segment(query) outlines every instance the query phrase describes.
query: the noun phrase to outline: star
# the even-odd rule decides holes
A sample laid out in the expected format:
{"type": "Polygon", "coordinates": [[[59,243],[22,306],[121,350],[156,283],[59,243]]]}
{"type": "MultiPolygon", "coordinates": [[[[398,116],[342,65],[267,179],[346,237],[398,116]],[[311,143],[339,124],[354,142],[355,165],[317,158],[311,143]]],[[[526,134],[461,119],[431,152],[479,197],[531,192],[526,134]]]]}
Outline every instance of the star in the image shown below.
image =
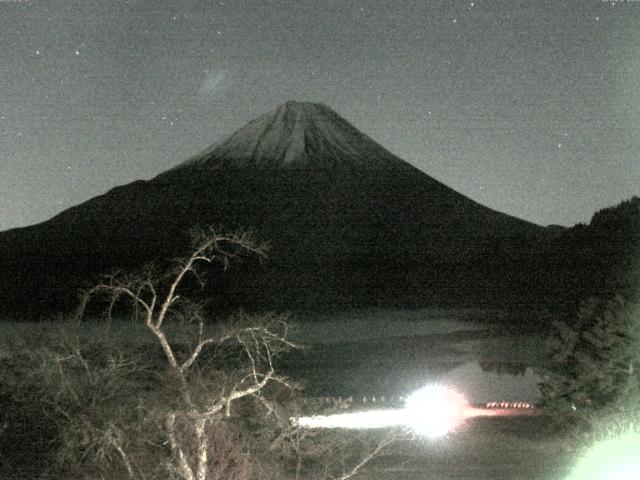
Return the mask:
{"type": "Polygon", "coordinates": [[[40,53],[40,50],[36,50],[36,55],[40,55],[41,51],[40,53]]]}
{"type": "Polygon", "coordinates": [[[80,54],[80,53],[77,49],[75,52],[76,57],[77,56],[81,55],[80,54]]]}

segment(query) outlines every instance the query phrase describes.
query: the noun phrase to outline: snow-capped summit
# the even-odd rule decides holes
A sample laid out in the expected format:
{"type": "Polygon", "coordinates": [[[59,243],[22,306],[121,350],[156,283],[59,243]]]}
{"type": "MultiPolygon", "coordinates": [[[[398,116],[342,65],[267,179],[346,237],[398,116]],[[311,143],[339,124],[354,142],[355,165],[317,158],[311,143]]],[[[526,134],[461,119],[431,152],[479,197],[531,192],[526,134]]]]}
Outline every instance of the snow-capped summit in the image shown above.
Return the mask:
{"type": "Polygon", "coordinates": [[[271,168],[317,168],[328,169],[344,167],[361,168],[396,168],[408,165],[361,132],[329,107],[318,103],[307,103],[290,101],[249,122],[225,140],[211,146],[202,153],[185,162],[180,166],[197,165],[213,168],[224,166],[271,168]]]}

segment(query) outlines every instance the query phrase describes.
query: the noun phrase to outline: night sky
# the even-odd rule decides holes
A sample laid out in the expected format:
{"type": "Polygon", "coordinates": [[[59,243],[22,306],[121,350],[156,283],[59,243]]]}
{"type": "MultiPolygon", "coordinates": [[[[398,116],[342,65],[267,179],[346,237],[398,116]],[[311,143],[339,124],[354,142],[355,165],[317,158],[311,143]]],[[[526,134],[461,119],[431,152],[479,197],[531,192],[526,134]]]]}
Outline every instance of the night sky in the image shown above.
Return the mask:
{"type": "Polygon", "coordinates": [[[640,1],[615,2],[596,0],[467,1],[385,0],[107,0],[0,0],[0,230],[41,222],[67,208],[133,180],[151,178],[228,135],[249,120],[288,100],[324,102],[389,150],[458,191],[487,206],[543,225],[587,222],[595,211],[640,193],[640,1]]]}

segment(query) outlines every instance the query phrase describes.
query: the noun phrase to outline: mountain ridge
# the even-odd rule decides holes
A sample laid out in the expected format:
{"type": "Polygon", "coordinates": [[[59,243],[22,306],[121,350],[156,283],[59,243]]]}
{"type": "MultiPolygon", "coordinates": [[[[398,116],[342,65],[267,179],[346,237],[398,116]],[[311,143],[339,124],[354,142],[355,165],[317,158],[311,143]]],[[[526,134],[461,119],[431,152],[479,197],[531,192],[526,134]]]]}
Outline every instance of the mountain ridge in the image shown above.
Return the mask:
{"type": "Polygon", "coordinates": [[[525,298],[542,289],[539,248],[551,236],[545,228],[483,206],[396,157],[324,105],[293,102],[281,106],[253,120],[201,154],[147,181],[138,181],[115,188],[74,207],[37,226],[0,233],[0,266],[6,274],[0,278],[0,288],[17,308],[56,304],[58,308],[71,305],[77,289],[90,285],[97,275],[117,269],[130,270],[149,262],[161,263],[184,254],[189,244],[189,230],[196,225],[211,225],[230,230],[251,229],[272,247],[266,265],[249,262],[214,281],[208,293],[221,302],[247,308],[296,308],[300,306],[353,306],[463,304],[497,304],[525,298]]]}

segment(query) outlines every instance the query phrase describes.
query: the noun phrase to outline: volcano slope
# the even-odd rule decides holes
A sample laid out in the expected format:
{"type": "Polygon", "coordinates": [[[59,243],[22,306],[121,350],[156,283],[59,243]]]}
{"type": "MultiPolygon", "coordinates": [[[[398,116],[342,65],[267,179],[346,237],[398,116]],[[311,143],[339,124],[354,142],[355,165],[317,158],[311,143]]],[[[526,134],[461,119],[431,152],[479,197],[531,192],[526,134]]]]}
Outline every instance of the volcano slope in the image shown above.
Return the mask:
{"type": "Polygon", "coordinates": [[[135,267],[150,261],[160,262],[183,253],[189,244],[188,230],[196,225],[214,225],[223,230],[251,229],[272,248],[265,264],[248,260],[209,283],[220,303],[247,307],[328,308],[349,306],[455,304],[492,304],[530,300],[543,291],[539,252],[551,234],[547,229],[489,209],[458,193],[390,153],[329,108],[320,104],[289,102],[247,124],[224,141],[148,181],[135,181],[67,210],[42,224],[0,233],[0,260],[5,306],[21,309],[63,309],[72,303],[77,289],[89,284],[97,274],[135,267]]]}

